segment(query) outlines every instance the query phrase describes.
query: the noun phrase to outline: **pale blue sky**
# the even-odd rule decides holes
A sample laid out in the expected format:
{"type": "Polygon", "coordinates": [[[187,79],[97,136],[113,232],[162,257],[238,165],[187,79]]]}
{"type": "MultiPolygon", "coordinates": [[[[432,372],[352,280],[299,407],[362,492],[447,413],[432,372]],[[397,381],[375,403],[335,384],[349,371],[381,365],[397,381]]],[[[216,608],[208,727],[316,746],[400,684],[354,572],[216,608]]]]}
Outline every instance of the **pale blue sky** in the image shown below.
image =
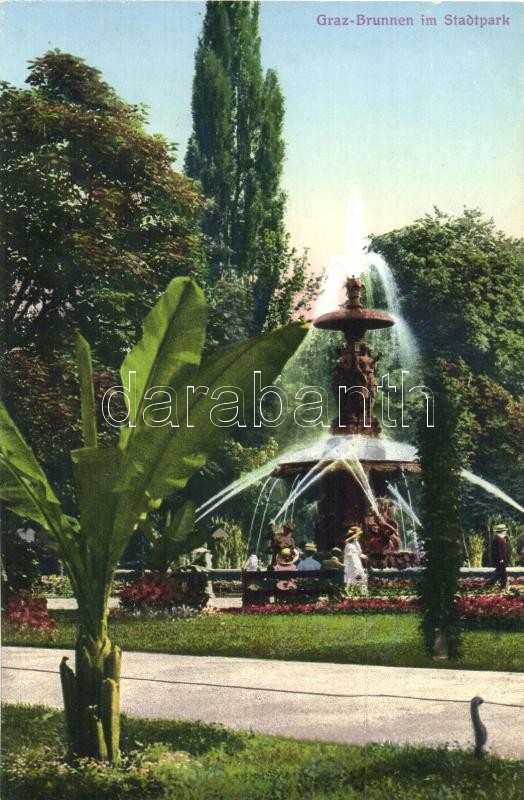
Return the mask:
{"type": "MultiPolygon", "coordinates": [[[[524,6],[516,3],[386,3],[262,2],[261,15],[263,65],[277,69],[286,99],[285,137],[287,142],[285,185],[289,194],[288,224],[297,247],[310,246],[312,263],[318,268],[343,249],[347,202],[352,188],[359,186],[364,200],[368,231],[382,232],[408,223],[434,206],[458,214],[464,206],[479,206],[509,233],[521,235],[524,218],[524,123],[523,74],[524,6]],[[315,20],[319,14],[355,18],[358,12],[369,16],[413,16],[414,27],[320,27],[315,20]],[[495,16],[506,13],[510,26],[484,28],[444,26],[444,14],[495,16]],[[439,25],[427,29],[419,24],[421,12],[437,17],[439,25]]],[[[2,77],[21,86],[27,74],[25,62],[53,47],[72,52],[102,70],[104,78],[128,101],[149,104],[151,128],[178,142],[183,155],[191,125],[190,104],[194,52],[205,6],[199,2],[87,2],[4,2],[2,9],[2,77]]]]}

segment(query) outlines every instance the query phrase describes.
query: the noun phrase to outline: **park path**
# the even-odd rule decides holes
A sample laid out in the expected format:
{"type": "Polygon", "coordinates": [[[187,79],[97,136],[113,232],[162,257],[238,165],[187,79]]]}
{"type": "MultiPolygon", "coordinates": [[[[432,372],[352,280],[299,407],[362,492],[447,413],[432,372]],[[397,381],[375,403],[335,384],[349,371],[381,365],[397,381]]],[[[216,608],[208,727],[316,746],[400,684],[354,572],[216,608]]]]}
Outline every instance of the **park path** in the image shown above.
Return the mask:
{"type": "MultiPolygon", "coordinates": [[[[403,668],[236,658],[192,656],[126,652],[123,659],[122,708],[128,714],[141,717],[192,720],[221,723],[230,727],[298,738],[350,743],[385,742],[471,747],[473,739],[469,713],[469,701],[475,695],[482,696],[481,716],[488,729],[488,748],[495,753],[512,757],[524,757],[524,673],[403,668]]],[[[62,706],[58,667],[63,654],[73,659],[73,651],[42,648],[4,647],[2,667],[2,698],[4,702],[62,706]]]]}

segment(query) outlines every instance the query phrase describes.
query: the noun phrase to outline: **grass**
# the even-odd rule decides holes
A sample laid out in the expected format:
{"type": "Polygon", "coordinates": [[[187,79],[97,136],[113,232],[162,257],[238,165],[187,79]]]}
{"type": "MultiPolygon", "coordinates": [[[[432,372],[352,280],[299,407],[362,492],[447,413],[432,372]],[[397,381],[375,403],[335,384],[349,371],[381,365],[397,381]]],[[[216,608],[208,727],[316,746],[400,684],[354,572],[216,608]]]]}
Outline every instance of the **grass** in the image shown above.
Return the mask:
{"type": "MultiPolygon", "coordinates": [[[[524,633],[471,629],[464,631],[464,656],[458,661],[433,662],[424,652],[419,629],[419,618],[417,614],[335,615],[295,615],[269,616],[217,614],[184,621],[154,620],[113,621],[110,625],[110,637],[127,651],[141,651],[196,655],[212,655],[339,663],[370,664],[394,666],[459,668],[463,669],[523,671],[524,633]]],[[[75,637],[75,612],[56,611],[51,614],[58,623],[58,637],[51,642],[40,634],[19,632],[4,627],[4,644],[46,646],[68,648],[73,646],[75,637]]]]}
{"type": "Polygon", "coordinates": [[[232,731],[219,726],[196,723],[123,718],[122,742],[125,759],[123,766],[117,769],[86,762],[78,769],[67,768],[61,761],[63,754],[61,735],[63,721],[61,712],[37,706],[5,706],[3,732],[4,767],[2,797],[7,800],[132,800],[329,800],[521,800],[524,796],[524,762],[489,756],[480,761],[470,753],[452,749],[382,745],[357,746],[295,741],[278,737],[232,731]]]}

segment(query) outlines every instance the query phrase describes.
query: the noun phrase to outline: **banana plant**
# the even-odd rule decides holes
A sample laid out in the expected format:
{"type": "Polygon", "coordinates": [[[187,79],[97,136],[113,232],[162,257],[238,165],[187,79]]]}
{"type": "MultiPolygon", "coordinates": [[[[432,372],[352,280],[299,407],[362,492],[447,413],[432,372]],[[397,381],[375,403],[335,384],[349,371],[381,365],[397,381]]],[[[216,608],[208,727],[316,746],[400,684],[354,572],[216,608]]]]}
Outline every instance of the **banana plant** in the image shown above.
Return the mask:
{"type": "MultiPolygon", "coordinates": [[[[116,763],[119,759],[120,693],[121,650],[110,642],[108,631],[108,603],[116,566],[134,530],[164,498],[183,490],[191,476],[203,466],[229,431],[227,427],[216,427],[210,420],[214,391],[223,386],[235,386],[244,392],[247,412],[254,402],[252,392],[253,370],[260,370],[265,380],[273,380],[300,343],[307,329],[303,324],[292,324],[221,350],[202,362],[207,310],[203,293],[190,278],[174,278],[144,321],[142,338],[124,359],[121,368],[122,384],[126,387],[129,372],[136,372],[136,408],[130,424],[121,428],[118,445],[99,448],[90,348],[84,338],[77,334],[76,349],[81,401],[83,447],[71,452],[79,513],[76,519],[65,514],[43,470],[2,403],[0,407],[0,496],[11,511],[34,521],[51,534],[67,570],[78,605],[79,622],[75,650],[75,670],[64,657],[60,666],[70,757],[87,756],[116,763]],[[149,426],[143,416],[148,402],[147,389],[156,386],[168,386],[176,391],[178,418],[191,424],[149,426]],[[207,393],[186,390],[187,386],[209,388],[207,393]]],[[[186,518],[179,535],[188,535],[193,529],[186,518]]]]}
{"type": "Polygon", "coordinates": [[[147,558],[154,570],[159,572],[166,571],[172,562],[179,556],[187,553],[195,549],[204,542],[208,535],[206,530],[199,529],[196,523],[196,513],[194,503],[190,500],[186,500],[176,511],[168,511],[161,532],[153,526],[149,520],[145,520],[139,524],[139,530],[148,541],[151,547],[147,558]]]}

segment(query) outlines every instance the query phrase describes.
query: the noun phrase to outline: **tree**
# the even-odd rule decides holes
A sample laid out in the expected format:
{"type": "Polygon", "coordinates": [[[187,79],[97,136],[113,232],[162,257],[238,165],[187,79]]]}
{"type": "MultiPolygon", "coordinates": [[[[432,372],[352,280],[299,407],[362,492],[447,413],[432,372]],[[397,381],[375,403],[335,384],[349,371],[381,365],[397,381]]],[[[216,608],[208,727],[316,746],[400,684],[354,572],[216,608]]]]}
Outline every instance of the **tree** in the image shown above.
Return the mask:
{"type": "Polygon", "coordinates": [[[455,658],[459,656],[461,648],[461,628],[455,607],[462,556],[460,505],[462,487],[461,472],[469,452],[469,432],[471,421],[464,405],[459,381],[448,372],[445,360],[435,360],[430,385],[435,396],[434,415],[434,427],[427,427],[425,418],[421,418],[418,430],[418,449],[423,478],[421,504],[422,538],[425,560],[419,588],[424,605],[422,627],[425,645],[429,654],[455,658]]]}
{"type": "Polygon", "coordinates": [[[77,602],[80,621],[76,645],[76,672],[63,659],[60,668],[71,756],[89,756],[117,763],[119,755],[120,650],[108,640],[108,601],[116,565],[138,523],[167,496],[182,491],[193,474],[201,468],[223,439],[227,429],[210,424],[210,412],[215,404],[214,393],[220,386],[237,386],[250,406],[254,364],[271,381],[304,337],[305,327],[296,324],[226,348],[200,364],[205,335],[206,306],[203,294],[189,278],[174,279],[145,320],[142,339],[126,356],[120,369],[124,387],[131,372],[136,372],[136,410],[128,409],[135,425],[121,428],[118,446],[99,447],[89,345],[81,335],[76,336],[82,419],[83,446],[72,452],[79,515],[75,518],[65,515],[45,474],[2,403],[0,407],[0,495],[10,510],[41,525],[53,536],[68,572],[77,602]],[[173,413],[163,425],[150,426],[147,421],[150,387],[169,386],[176,392],[179,420],[191,419],[191,426],[172,427],[173,413]],[[187,386],[208,386],[208,393],[186,391],[187,386]]]}
{"type": "Polygon", "coordinates": [[[521,295],[524,266],[524,240],[511,238],[495,228],[493,220],[486,220],[478,210],[465,210],[462,216],[454,218],[437,210],[433,213],[399,230],[371,238],[371,248],[386,258],[399,285],[404,312],[409,323],[416,332],[423,352],[436,353],[455,360],[461,356],[476,374],[484,373],[514,394],[522,390],[522,376],[524,372],[524,339],[522,335],[524,316],[521,295]]]}
{"type": "Polygon", "coordinates": [[[31,355],[71,352],[73,329],[97,343],[96,354],[103,364],[117,367],[129,341],[139,335],[144,309],[149,309],[172,278],[178,275],[202,276],[202,237],[198,226],[202,200],[189,180],[172,169],[177,148],[145,129],[147,117],[143,107],[127,104],[101,79],[100,72],[73,55],[52,51],[31,63],[26,90],[3,84],[0,92],[2,164],[1,168],[2,248],[6,263],[1,310],[2,335],[5,348],[28,347],[31,355]]]}
{"type": "Polygon", "coordinates": [[[101,78],[100,72],[74,56],[54,50],[31,63],[25,89],[3,84],[0,89],[2,163],[0,188],[2,275],[0,322],[4,353],[0,362],[3,395],[19,427],[44,464],[64,501],[72,495],[72,472],[62,453],[80,446],[79,411],[75,387],[75,366],[71,358],[75,328],[96,344],[94,359],[97,394],[115,382],[109,373],[118,366],[128,346],[140,336],[140,321],[175,275],[201,275],[203,262],[202,235],[199,226],[201,199],[191,182],[173,169],[177,148],[147,131],[145,109],[125,102],[101,78]]]}
{"type": "MultiPolygon", "coordinates": [[[[524,370],[524,338],[522,334],[523,313],[521,298],[522,275],[524,271],[524,241],[506,236],[476,210],[467,210],[460,216],[455,218],[436,210],[433,215],[427,215],[405,228],[372,238],[372,248],[386,256],[400,288],[404,314],[417,335],[428,374],[424,381],[431,386],[434,360],[442,356],[460,388],[465,408],[470,413],[472,439],[471,470],[501,487],[520,503],[524,500],[520,473],[524,446],[524,428],[521,393],[524,370]]],[[[467,528],[484,526],[494,507],[507,514],[509,509],[476,488],[465,494],[465,511],[463,518],[467,528]]]]}
{"type": "Polygon", "coordinates": [[[258,27],[258,4],[249,2],[207,2],[203,29],[196,53],[192,103],[193,129],[186,156],[186,173],[200,182],[204,194],[208,201],[203,217],[203,228],[210,241],[209,287],[213,295],[218,281],[234,284],[239,301],[236,307],[244,333],[254,333],[284,322],[307,305],[318,287],[318,279],[307,278],[307,253],[300,257],[290,245],[284,222],[286,197],[280,186],[285,151],[283,137],[284,101],[276,73],[271,69],[263,76],[258,27]]]}
{"type": "MultiPolygon", "coordinates": [[[[464,405],[470,414],[472,439],[470,463],[473,471],[501,488],[517,502],[524,505],[524,488],[522,484],[522,472],[524,448],[524,416],[522,399],[514,399],[510,393],[485,374],[475,375],[462,359],[447,364],[447,369],[460,384],[460,390],[464,405]]],[[[509,508],[490,494],[479,492],[478,487],[465,487],[463,516],[466,526],[489,530],[488,522],[495,512],[508,516],[509,508]]]]}

